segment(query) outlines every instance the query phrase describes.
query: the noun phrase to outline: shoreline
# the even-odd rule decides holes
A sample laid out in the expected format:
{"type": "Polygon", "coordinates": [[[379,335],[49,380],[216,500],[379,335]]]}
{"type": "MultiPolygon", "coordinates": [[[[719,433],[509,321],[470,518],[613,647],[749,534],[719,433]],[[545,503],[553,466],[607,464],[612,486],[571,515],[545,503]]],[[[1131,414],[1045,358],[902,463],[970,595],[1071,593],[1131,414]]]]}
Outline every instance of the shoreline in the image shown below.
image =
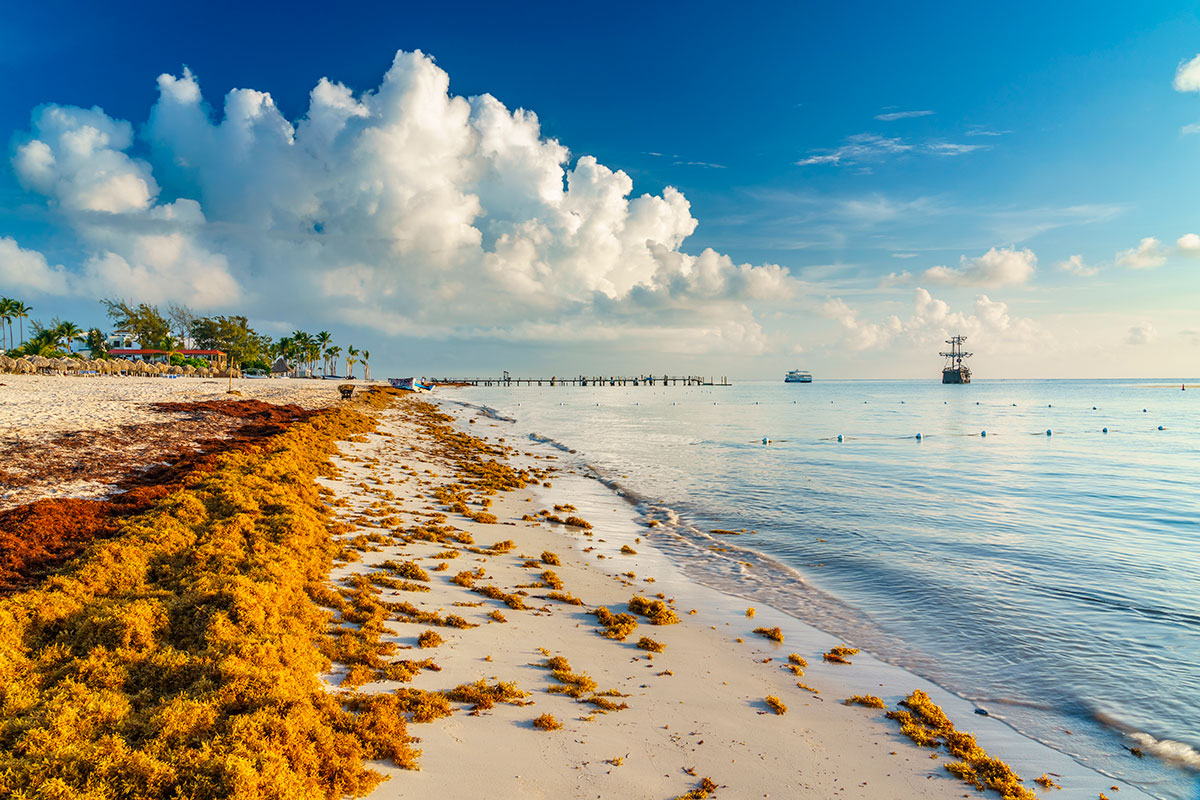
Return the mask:
{"type": "Polygon", "coordinates": [[[1189,690],[1195,675],[1189,658],[1158,660],[1158,653],[1187,653],[1195,617],[1170,587],[1187,573],[1157,566],[1172,552],[1183,570],[1193,557],[1179,542],[1190,521],[1175,514],[1153,515],[1154,502],[1170,492],[1170,481],[1138,481],[1138,464],[1195,461],[1183,453],[1196,427],[1192,407],[1178,391],[1161,404],[1137,389],[1067,391],[1044,382],[1014,395],[1003,387],[969,397],[924,382],[898,392],[882,385],[869,392],[827,386],[794,409],[795,392],[781,385],[757,386],[728,399],[704,392],[499,390],[446,393],[457,400],[489,405],[519,422],[502,428],[556,440],[583,472],[594,468],[606,482],[627,493],[647,518],[661,520],[667,551],[697,579],[760,604],[775,605],[933,681],[1008,721],[1023,735],[1165,798],[1193,797],[1197,765],[1189,690]],[[1089,523],[1087,475],[1109,475],[1095,519],[1089,523]],[[1121,558],[1122,540],[1140,534],[1137,555],[1121,558]],[[1162,608],[1163,620],[1139,626],[1140,611],[1162,608]],[[842,599],[852,614],[842,617],[818,595],[842,599]],[[1004,435],[1052,427],[1056,437],[1004,435]],[[924,445],[895,432],[925,431],[924,445]],[[845,431],[848,445],[822,435],[845,431]],[[741,536],[710,535],[710,529],[728,529],[741,536]],[[1103,464],[1111,460],[1122,466],[1106,474],[1103,464]],[[1136,580],[1141,570],[1162,579],[1136,580]],[[1115,434],[1101,438],[1101,423],[1115,434]]]}
{"type": "MultiPolygon", "coordinates": [[[[382,411],[379,403],[330,408],[335,427],[363,412],[374,421],[347,423],[329,466],[314,467],[315,485],[296,484],[299,495],[323,498],[340,556],[315,599],[334,616],[339,643],[321,634],[321,648],[338,663],[321,674],[326,697],[367,710],[375,726],[383,721],[372,708],[400,708],[408,724],[360,746],[420,768],[417,772],[374,760],[365,764],[390,776],[370,797],[576,796],[701,797],[709,777],[718,796],[958,797],[970,789],[945,771],[946,751],[916,747],[880,709],[841,705],[852,694],[879,694],[890,708],[915,689],[923,689],[990,752],[1012,764],[1028,786],[1043,769],[1065,788],[1055,796],[1090,798],[1113,784],[1063,755],[1025,739],[996,720],[976,717],[968,703],[908,673],[859,653],[850,665],[822,663],[821,655],[840,641],[763,604],[749,617],[744,600],[700,584],[654,546],[654,534],[630,507],[597,480],[565,470],[552,443],[507,440],[500,422],[460,408],[451,425],[433,423],[419,398],[404,396],[382,411]],[[635,616],[637,627],[622,641],[602,636],[594,608],[635,616]],[[629,602],[660,596],[679,622],[657,626],[629,602]],[[591,523],[591,530],[544,521],[556,506],[591,523]],[[480,679],[501,693],[493,705],[467,692],[480,679]],[[531,725],[542,714],[552,714],[564,728],[545,732],[531,725]],[[561,580],[561,592],[581,598],[582,606],[549,599],[549,592],[561,580]],[[781,628],[782,644],[754,635],[753,628],[781,628]],[[584,673],[593,685],[576,696],[555,689],[581,687],[584,673]],[[660,652],[637,647],[642,636],[666,646],[660,652]],[[791,652],[807,662],[799,672],[787,663],[791,652]],[[778,698],[788,712],[773,714],[767,698],[778,698]],[[479,569],[485,574],[454,581],[450,577],[479,569]],[[547,669],[560,656],[571,669],[547,669]],[[405,736],[423,739],[410,749],[405,736]]],[[[174,400],[167,385],[148,390],[121,412],[144,418],[140,403],[174,400]]],[[[309,428],[325,430],[319,416],[283,437],[300,447],[309,428]]],[[[318,608],[307,601],[293,611],[312,625],[318,608]]],[[[361,794],[372,782],[358,775],[343,790],[361,794]]],[[[121,536],[96,543],[97,552],[126,546],[121,536]]],[[[262,512],[286,520],[288,509],[267,503],[262,512]]],[[[248,479],[248,488],[269,495],[275,487],[248,479]]],[[[185,478],[182,497],[208,478],[185,478]]],[[[265,591],[281,591],[271,581],[269,571],[258,577],[265,591]]],[[[235,453],[216,461],[236,464],[252,457],[235,453]]],[[[11,595],[17,609],[37,594],[11,595]]],[[[1145,796],[1125,786],[1123,796],[1145,796]]]]}
{"type": "MultiPolygon", "coordinates": [[[[652,596],[661,590],[679,611],[680,624],[663,627],[640,625],[630,641],[645,632],[668,646],[650,662],[628,642],[618,645],[595,635],[596,619],[550,602],[549,617],[567,615],[572,628],[543,634],[549,623],[514,628],[514,613],[507,613],[506,642],[496,641],[494,632],[482,647],[470,645],[477,628],[456,635],[450,651],[429,650],[452,676],[419,675],[412,686],[428,689],[483,677],[507,680],[503,664],[524,678],[518,684],[533,691],[538,712],[554,700],[543,695],[545,680],[531,664],[540,659],[537,648],[546,647],[592,675],[602,687],[614,682],[633,706],[650,706],[646,714],[615,713],[587,723],[567,724],[571,742],[555,749],[597,783],[547,783],[534,766],[515,768],[499,795],[567,796],[595,788],[599,795],[674,796],[688,790],[685,758],[661,740],[665,731],[710,725],[730,742],[750,743],[741,760],[706,757],[723,768],[711,778],[739,796],[792,796],[814,790],[818,795],[879,796],[880,787],[905,796],[948,796],[963,789],[926,751],[901,738],[897,726],[874,710],[841,706],[842,698],[865,692],[881,695],[892,706],[916,687],[927,691],[955,722],[976,734],[983,746],[1014,765],[1028,782],[1045,770],[1065,788],[1055,796],[1090,798],[1118,783],[1020,734],[1000,721],[975,715],[972,704],[910,673],[861,653],[851,666],[822,664],[820,654],[840,641],[776,609],[760,606],[750,620],[740,599],[698,583],[654,548],[654,536],[627,503],[594,478],[563,472],[553,477],[553,488],[532,487],[506,496],[492,507],[502,524],[477,525],[451,515],[451,524],[464,527],[482,544],[491,536],[515,540],[519,556],[550,546],[560,557],[566,590],[585,599],[587,609],[599,603],[622,612],[631,592],[652,596]],[[594,526],[591,536],[519,521],[528,511],[570,503],[594,526]],[[782,669],[788,652],[798,652],[809,662],[800,681],[821,693],[797,689],[795,677],[782,669]],[[675,653],[705,654],[719,669],[690,674],[675,653]],[[761,699],[773,691],[790,709],[782,718],[767,714],[761,699]],[[779,646],[753,635],[752,628],[781,626],[785,642],[779,646]],[[627,686],[649,667],[671,669],[675,674],[627,686]],[[627,750],[650,749],[639,769],[627,750]],[[695,718],[662,723],[673,710],[695,718]],[[830,780],[821,787],[808,783],[816,772],[830,780]],[[674,771],[661,766],[671,758],[655,748],[677,756],[674,771]],[[762,762],[776,762],[776,767],[761,775],[762,762]],[[604,761],[618,756],[623,760],[619,767],[604,761]],[[832,740],[843,746],[834,754],[829,750],[832,740]]],[[[424,780],[478,762],[490,789],[497,790],[499,764],[517,760],[517,753],[476,752],[495,748],[468,736],[467,727],[436,722],[434,735],[415,725],[425,748],[421,775],[401,774],[375,791],[373,798],[409,797],[411,783],[428,790],[424,780]]],[[[457,428],[496,440],[502,422],[464,405],[455,412],[457,428]]],[[[407,599],[423,607],[465,601],[440,592],[407,599]]],[[[554,444],[520,441],[521,451],[556,459],[554,444]]],[[[509,741],[506,746],[539,748],[519,758],[545,759],[545,741],[509,741]]],[[[508,718],[503,729],[522,728],[522,710],[499,709],[492,714],[508,718]]],[[[521,585],[521,569],[511,564],[499,584],[506,589],[521,585]]],[[[401,548],[421,564],[439,545],[401,548]]],[[[413,645],[416,631],[400,627],[400,640],[413,645]]],[[[540,735],[535,731],[513,730],[510,737],[540,735]]],[[[1124,796],[1147,796],[1123,784],[1124,796]]],[[[563,723],[569,720],[557,706],[550,709],[563,723]]],[[[501,556],[487,558],[488,573],[501,556]]]]}
{"type": "MultiPolygon", "coordinates": [[[[1127,796],[1152,797],[1139,788],[1127,783],[1118,775],[1111,774],[1022,731],[1013,724],[995,716],[982,716],[975,712],[979,705],[898,663],[882,660],[865,652],[854,660],[857,671],[860,658],[865,666],[862,671],[871,673],[868,683],[885,685],[897,697],[917,686],[931,694],[958,723],[974,732],[984,745],[1017,766],[1051,764],[1045,769],[1066,776],[1073,784],[1089,783],[1095,786],[1079,790],[1079,796],[1095,797],[1097,793],[1118,784],[1127,796]]],[[[840,639],[801,617],[776,608],[771,589],[743,593],[729,586],[710,583],[714,576],[690,569],[686,555],[680,556],[680,550],[696,549],[696,543],[685,541],[681,547],[669,548],[670,555],[662,555],[659,562],[676,573],[676,594],[696,597],[693,603],[704,603],[731,625],[737,625],[740,614],[734,606],[741,603],[757,605],[757,619],[770,615],[771,625],[779,625],[808,641],[836,644],[840,639]],[[689,583],[700,587],[693,594],[678,590],[689,583]],[[666,564],[673,558],[679,558],[679,564],[666,564]]],[[[646,525],[655,509],[645,509],[645,498],[627,496],[628,489],[618,481],[606,478],[589,465],[586,471],[570,476],[583,486],[594,485],[600,496],[619,500],[625,512],[626,535],[640,535],[648,550],[663,541],[646,525]]],[[[490,423],[518,423],[502,413],[459,397],[438,397],[439,405],[461,405],[464,414],[486,414],[490,423]]],[[[561,454],[576,452],[568,445],[531,432],[529,446],[561,454]]],[[[768,555],[740,544],[719,540],[722,546],[754,556],[788,572],[791,568],[768,555]]],[[[829,677],[843,680],[831,684],[848,693],[857,689],[846,670],[833,670],[829,677]]],[[[1064,793],[1056,791],[1054,796],[1069,796],[1073,787],[1063,780],[1064,793]]],[[[827,594],[815,586],[805,591],[827,594]]]]}

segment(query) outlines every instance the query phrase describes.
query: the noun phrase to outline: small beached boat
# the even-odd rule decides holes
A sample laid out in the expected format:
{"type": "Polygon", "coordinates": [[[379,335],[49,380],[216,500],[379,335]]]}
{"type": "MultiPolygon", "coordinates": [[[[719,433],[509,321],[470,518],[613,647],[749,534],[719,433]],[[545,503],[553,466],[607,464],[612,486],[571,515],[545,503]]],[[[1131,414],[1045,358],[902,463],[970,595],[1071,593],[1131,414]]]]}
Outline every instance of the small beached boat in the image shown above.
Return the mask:
{"type": "Polygon", "coordinates": [[[432,386],[418,382],[414,377],[407,378],[389,378],[388,381],[392,387],[399,389],[418,392],[431,390],[432,386]]]}

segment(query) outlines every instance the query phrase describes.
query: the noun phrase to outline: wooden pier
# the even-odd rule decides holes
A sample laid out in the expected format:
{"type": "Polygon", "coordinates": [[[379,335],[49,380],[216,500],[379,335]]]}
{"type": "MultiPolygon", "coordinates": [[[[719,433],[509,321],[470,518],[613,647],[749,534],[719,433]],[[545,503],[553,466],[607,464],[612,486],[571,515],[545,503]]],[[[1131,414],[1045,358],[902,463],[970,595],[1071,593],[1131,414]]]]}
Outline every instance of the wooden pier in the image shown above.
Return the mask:
{"type": "Polygon", "coordinates": [[[732,386],[727,377],[680,376],[662,375],[619,376],[535,377],[512,377],[506,371],[502,377],[496,378],[433,378],[429,380],[434,384],[468,386],[552,386],[577,386],[581,387],[596,386],[732,386]]]}

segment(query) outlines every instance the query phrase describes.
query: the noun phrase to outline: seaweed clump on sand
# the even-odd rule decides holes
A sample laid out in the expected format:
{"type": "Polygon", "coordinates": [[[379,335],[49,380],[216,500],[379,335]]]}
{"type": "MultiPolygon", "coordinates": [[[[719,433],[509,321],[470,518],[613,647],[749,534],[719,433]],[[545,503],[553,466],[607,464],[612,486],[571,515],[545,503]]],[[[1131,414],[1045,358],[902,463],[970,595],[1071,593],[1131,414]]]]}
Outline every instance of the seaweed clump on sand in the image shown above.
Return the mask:
{"type": "Polygon", "coordinates": [[[885,716],[900,723],[901,732],[920,745],[935,748],[944,743],[950,754],[958,760],[944,764],[946,770],[978,790],[991,789],[998,791],[1004,800],[1035,800],[1036,795],[1021,783],[1021,778],[1004,762],[991,756],[979,745],[971,734],[957,730],[942,709],[922,690],[915,691],[899,703],[902,709],[888,712],[885,716]]]}
{"type": "Polygon", "coordinates": [[[627,696],[614,689],[599,691],[597,682],[586,673],[575,673],[564,656],[553,656],[543,662],[542,666],[550,670],[557,685],[553,685],[546,690],[552,694],[563,694],[583,703],[594,705],[600,713],[625,710],[629,707],[626,703],[612,701],[607,698],[627,696]]]}
{"type": "Polygon", "coordinates": [[[141,513],[122,521],[111,537],[97,543],[62,572],[33,589],[0,600],[0,697],[4,697],[5,723],[0,729],[5,787],[16,796],[89,796],[152,800],[168,795],[200,798],[364,795],[384,779],[365,764],[381,758],[414,769],[418,758],[402,716],[374,706],[358,713],[344,706],[351,699],[328,692],[317,676],[331,667],[321,648],[330,615],[317,604],[336,549],[329,531],[329,511],[315,485],[339,441],[366,433],[374,422],[357,408],[387,405],[391,393],[371,391],[360,402],[316,414],[252,446],[217,456],[210,471],[189,475],[179,487],[141,513]]]}
{"type": "Polygon", "coordinates": [[[760,627],[753,630],[754,633],[777,643],[783,643],[784,637],[780,627],[767,628],[765,627],[760,627]]]}
{"type": "Polygon", "coordinates": [[[787,707],[777,696],[769,695],[765,698],[765,702],[769,709],[778,715],[783,715],[788,711],[787,707]]]}
{"type": "Polygon", "coordinates": [[[652,625],[666,625],[679,623],[679,619],[673,610],[662,600],[652,600],[645,597],[635,595],[628,603],[629,608],[631,612],[647,617],[652,625]]]}
{"type": "Polygon", "coordinates": [[[603,637],[622,641],[635,630],[638,624],[636,617],[630,614],[610,612],[606,606],[600,606],[592,612],[597,617],[600,624],[604,629],[603,637]]]}
{"type": "Polygon", "coordinates": [[[852,663],[847,656],[856,655],[860,650],[844,645],[839,645],[832,648],[827,652],[823,654],[823,660],[832,663],[850,665],[852,663]]]}
{"type": "Polygon", "coordinates": [[[663,652],[667,646],[649,637],[642,636],[639,640],[636,646],[640,649],[657,653],[663,652]]]}
{"type": "Polygon", "coordinates": [[[703,777],[697,787],[678,797],[674,800],[706,800],[711,794],[716,792],[718,785],[708,777],[703,777]]]}
{"type": "Polygon", "coordinates": [[[886,703],[880,698],[876,696],[867,694],[869,695],[855,695],[843,701],[843,705],[860,705],[865,707],[882,709],[887,707],[886,703]]]}
{"type": "Polygon", "coordinates": [[[544,713],[533,720],[532,724],[535,729],[546,731],[552,731],[562,729],[563,725],[550,713],[544,713]]]}

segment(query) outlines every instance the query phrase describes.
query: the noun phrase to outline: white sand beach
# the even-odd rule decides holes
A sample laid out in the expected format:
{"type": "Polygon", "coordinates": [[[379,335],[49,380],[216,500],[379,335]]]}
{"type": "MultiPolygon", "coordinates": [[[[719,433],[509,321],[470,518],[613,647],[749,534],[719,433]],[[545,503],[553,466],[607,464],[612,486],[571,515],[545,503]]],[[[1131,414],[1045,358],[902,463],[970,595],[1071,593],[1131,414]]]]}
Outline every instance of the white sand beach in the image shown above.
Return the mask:
{"type": "MultiPolygon", "coordinates": [[[[929,691],[963,729],[978,733],[982,745],[1011,764],[1028,783],[1045,772],[1065,787],[1057,797],[1094,798],[1114,782],[1016,734],[1001,723],[972,714],[971,705],[910,674],[859,653],[850,665],[823,663],[821,654],[839,642],[783,613],[762,607],[749,619],[744,602],[696,584],[654,550],[654,530],[636,522],[629,506],[593,480],[564,472],[553,475],[552,487],[538,486],[496,497],[497,524],[481,524],[451,512],[449,523],[469,532],[480,550],[505,539],[516,543],[506,554],[473,553],[463,546],[445,571],[431,573],[429,593],[383,591],[384,600],[410,602],[424,611],[459,614],[479,628],[437,628],[446,643],[425,650],[416,641],[427,625],[389,621],[388,628],[407,658],[433,657],[442,671],[418,674],[411,686],[432,691],[482,679],[516,682],[530,694],[531,706],[498,705],[475,716],[463,712],[409,729],[423,751],[419,773],[377,765],[392,778],[372,793],[372,798],[673,797],[683,795],[708,776],[724,797],[902,798],[971,796],[971,791],[942,768],[949,755],[913,745],[880,710],[842,704],[852,694],[878,694],[892,707],[916,687],[929,691]],[[624,642],[603,637],[591,609],[601,605],[622,613],[633,595],[666,597],[680,623],[654,626],[644,617],[624,642]],[[451,575],[481,567],[487,582],[509,593],[536,582],[543,569],[552,569],[581,607],[547,599],[548,588],[527,588],[530,611],[512,610],[450,581],[451,575]],[[588,673],[600,689],[617,689],[628,709],[602,713],[563,694],[548,693],[557,684],[543,663],[552,656],[564,656],[576,673],[588,673]],[[566,504],[595,527],[590,531],[555,524],[524,521],[520,517],[566,504]],[[785,640],[777,644],[753,633],[755,627],[779,625],[785,640]],[[562,566],[522,566],[547,550],[558,556],[562,566]],[[564,727],[542,732],[531,721],[550,712],[564,727]],[[662,653],[647,653],[635,644],[644,635],[666,645],[662,653]],[[808,662],[800,677],[787,667],[792,652],[808,662]],[[768,695],[780,698],[788,712],[778,716],[764,702],[768,695]],[[488,619],[497,609],[508,619],[503,625],[488,619]]],[[[338,514],[356,523],[355,535],[372,532],[359,515],[375,504],[413,514],[433,511],[428,493],[434,486],[456,480],[454,467],[426,451],[419,432],[395,410],[384,412],[378,434],[343,445],[342,478],[325,482],[346,505],[338,514]]],[[[446,544],[415,542],[400,547],[385,545],[333,574],[337,581],[388,560],[411,560],[432,571],[446,544]]],[[[502,442],[487,419],[475,419],[469,409],[444,407],[474,434],[502,442]]],[[[514,462],[544,467],[554,451],[529,445],[532,456],[514,457],[514,462]]],[[[399,684],[378,681],[362,691],[394,691],[399,684]]],[[[326,677],[335,686],[344,672],[326,677]]]]}

